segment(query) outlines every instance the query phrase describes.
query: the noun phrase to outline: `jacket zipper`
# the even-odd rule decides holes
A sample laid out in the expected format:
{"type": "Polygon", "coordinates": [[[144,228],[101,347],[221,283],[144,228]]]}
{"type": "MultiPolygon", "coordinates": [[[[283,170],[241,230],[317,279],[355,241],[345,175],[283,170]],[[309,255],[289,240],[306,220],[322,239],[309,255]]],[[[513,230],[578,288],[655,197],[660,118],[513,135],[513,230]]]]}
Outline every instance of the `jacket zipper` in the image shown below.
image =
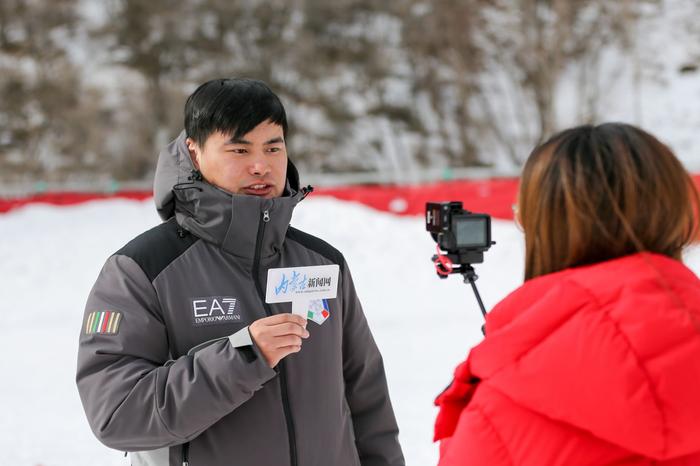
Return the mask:
{"type": "MultiPolygon", "coordinates": [[[[278,363],[283,408],[287,429],[290,452],[290,462],[292,466],[297,466],[297,455],[295,431],[290,408],[286,375],[285,361],[283,360],[278,363]]],[[[262,244],[266,225],[270,220],[270,215],[269,210],[265,210],[261,215],[259,223],[252,273],[257,291],[262,302],[267,316],[273,316],[271,308],[265,301],[265,296],[259,279],[262,244]]]]}
{"type": "MultiPolygon", "coordinates": [[[[290,410],[284,361],[280,361],[279,366],[279,372],[282,401],[286,424],[290,449],[290,461],[292,466],[297,466],[297,457],[295,432],[290,410]]],[[[262,244],[266,225],[270,220],[270,215],[269,210],[264,210],[261,214],[256,241],[254,260],[252,272],[256,288],[266,313],[269,317],[273,315],[269,306],[265,301],[264,293],[259,278],[259,269],[261,256],[262,244]]],[[[189,466],[189,442],[182,445],[182,466],[189,466]]]]}
{"type": "Polygon", "coordinates": [[[189,466],[188,455],[189,457],[189,449],[190,443],[188,442],[182,445],[182,466],[189,466]]]}

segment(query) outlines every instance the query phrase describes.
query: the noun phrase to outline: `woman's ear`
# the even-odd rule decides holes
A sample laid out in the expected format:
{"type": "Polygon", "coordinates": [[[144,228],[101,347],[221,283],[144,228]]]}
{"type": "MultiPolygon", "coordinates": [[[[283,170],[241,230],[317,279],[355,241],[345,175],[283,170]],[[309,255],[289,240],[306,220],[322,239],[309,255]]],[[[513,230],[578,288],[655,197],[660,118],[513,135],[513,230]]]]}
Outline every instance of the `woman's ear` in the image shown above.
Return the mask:
{"type": "Polygon", "coordinates": [[[185,142],[194,166],[198,171],[200,168],[200,163],[199,165],[200,159],[201,151],[196,142],[192,138],[187,138],[185,142]]]}
{"type": "Polygon", "coordinates": [[[524,229],[522,225],[522,222],[520,212],[519,203],[515,202],[517,203],[512,204],[513,218],[514,222],[516,226],[521,232],[525,230],[524,229]]]}

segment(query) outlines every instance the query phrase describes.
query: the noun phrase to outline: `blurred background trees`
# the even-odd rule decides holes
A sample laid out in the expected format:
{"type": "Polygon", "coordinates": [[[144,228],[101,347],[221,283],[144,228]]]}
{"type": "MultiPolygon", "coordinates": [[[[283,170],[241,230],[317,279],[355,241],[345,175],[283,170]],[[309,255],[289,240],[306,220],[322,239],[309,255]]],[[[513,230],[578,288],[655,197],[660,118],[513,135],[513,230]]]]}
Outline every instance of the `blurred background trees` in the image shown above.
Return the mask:
{"type": "MultiPolygon", "coordinates": [[[[438,171],[471,166],[498,173],[517,170],[533,144],[566,124],[597,121],[608,98],[607,91],[623,69],[633,80],[654,67],[639,55],[640,23],[664,9],[663,0],[458,0],[396,0],[388,3],[365,0],[186,0],[4,0],[0,5],[0,181],[11,183],[41,180],[65,183],[123,181],[150,182],[159,150],[182,129],[184,99],[203,81],[218,77],[244,76],[264,79],[284,99],[291,125],[290,153],[305,172],[329,174],[347,172],[381,173],[393,181],[413,181],[428,169],[438,171]],[[568,96],[563,105],[558,102],[562,92],[568,96]]],[[[700,50],[696,49],[683,64],[685,73],[696,73],[700,50]]],[[[686,27],[698,35],[697,22],[689,21],[686,27]]],[[[692,10],[698,18],[700,4],[692,10]]]]}

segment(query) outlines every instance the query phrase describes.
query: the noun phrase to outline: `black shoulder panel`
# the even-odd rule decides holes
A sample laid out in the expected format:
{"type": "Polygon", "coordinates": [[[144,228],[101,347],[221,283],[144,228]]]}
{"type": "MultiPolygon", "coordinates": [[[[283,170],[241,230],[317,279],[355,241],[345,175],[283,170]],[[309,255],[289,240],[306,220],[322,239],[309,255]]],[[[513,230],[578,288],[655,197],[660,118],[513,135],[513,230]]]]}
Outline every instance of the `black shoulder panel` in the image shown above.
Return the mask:
{"type": "Polygon", "coordinates": [[[115,253],[115,255],[122,255],[130,257],[140,266],[151,282],[171,263],[200,239],[185,230],[180,228],[174,217],[167,221],[141,234],[115,253]]]}
{"type": "Polygon", "coordinates": [[[345,259],[341,252],[326,242],[316,237],[290,226],[287,231],[286,237],[312,250],[325,257],[334,263],[344,267],[345,263],[345,259]]]}

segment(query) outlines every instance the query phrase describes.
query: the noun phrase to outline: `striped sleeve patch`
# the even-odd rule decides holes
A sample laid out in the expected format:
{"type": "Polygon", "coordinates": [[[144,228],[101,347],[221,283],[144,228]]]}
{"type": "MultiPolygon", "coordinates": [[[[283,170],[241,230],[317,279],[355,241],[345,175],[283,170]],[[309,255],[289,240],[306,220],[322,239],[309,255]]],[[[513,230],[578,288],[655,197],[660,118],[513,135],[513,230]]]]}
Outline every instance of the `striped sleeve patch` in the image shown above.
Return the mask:
{"type": "Polygon", "coordinates": [[[118,332],[121,321],[122,315],[120,312],[112,311],[96,311],[90,313],[85,324],[85,334],[115,334],[118,332]]]}

